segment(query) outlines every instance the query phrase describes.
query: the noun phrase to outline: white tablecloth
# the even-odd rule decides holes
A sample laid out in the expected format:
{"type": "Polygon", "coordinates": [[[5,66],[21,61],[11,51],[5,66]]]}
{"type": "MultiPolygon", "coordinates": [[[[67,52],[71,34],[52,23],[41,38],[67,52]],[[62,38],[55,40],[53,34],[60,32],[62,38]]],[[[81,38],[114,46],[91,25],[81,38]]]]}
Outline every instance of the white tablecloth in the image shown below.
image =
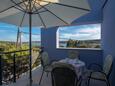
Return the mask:
{"type": "Polygon", "coordinates": [[[85,68],[85,63],[84,62],[77,59],[73,59],[68,58],[64,59],[63,59],[58,62],[62,62],[70,64],[74,66],[75,67],[76,73],[78,77],[79,78],[82,74],[83,76],[83,71],[84,73],[86,66],[85,68]]]}

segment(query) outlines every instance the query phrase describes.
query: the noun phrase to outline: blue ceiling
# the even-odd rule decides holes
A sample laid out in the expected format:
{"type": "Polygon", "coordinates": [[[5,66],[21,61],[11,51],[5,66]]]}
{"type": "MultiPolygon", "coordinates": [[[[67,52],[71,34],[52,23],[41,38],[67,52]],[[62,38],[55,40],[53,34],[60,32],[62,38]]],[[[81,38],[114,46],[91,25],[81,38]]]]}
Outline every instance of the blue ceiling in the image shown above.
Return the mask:
{"type": "Polygon", "coordinates": [[[102,19],[103,9],[104,4],[108,1],[106,0],[88,0],[91,10],[89,13],[75,20],[72,24],[78,24],[91,23],[101,23],[102,19]]]}

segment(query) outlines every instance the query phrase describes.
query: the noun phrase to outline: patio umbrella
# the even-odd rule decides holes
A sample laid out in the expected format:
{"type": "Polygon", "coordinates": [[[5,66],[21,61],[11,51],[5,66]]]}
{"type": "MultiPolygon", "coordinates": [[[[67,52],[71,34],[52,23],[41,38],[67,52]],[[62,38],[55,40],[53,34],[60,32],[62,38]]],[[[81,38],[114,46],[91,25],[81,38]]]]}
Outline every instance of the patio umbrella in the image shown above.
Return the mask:
{"type": "Polygon", "coordinates": [[[86,14],[89,13],[90,9],[89,5],[87,0],[0,0],[1,1],[0,6],[0,21],[5,22],[12,24],[14,24],[20,27],[29,26],[29,33],[30,33],[29,37],[29,41],[30,63],[30,82],[32,81],[31,64],[31,55],[32,57],[31,48],[31,34],[32,26],[38,26],[44,28],[56,26],[59,26],[70,25],[72,21],[73,21],[77,18],[86,14]]]}

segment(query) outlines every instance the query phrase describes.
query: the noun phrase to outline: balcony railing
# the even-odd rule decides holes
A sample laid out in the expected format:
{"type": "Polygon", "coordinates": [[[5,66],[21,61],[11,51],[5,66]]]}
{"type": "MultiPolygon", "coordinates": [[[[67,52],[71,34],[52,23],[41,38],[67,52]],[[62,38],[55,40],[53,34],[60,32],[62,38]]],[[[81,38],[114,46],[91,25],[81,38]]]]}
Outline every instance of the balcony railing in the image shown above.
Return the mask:
{"type": "MultiPolygon", "coordinates": [[[[10,52],[0,52],[0,85],[5,84],[9,84],[13,82],[15,83],[18,78],[20,78],[21,75],[29,70],[29,49],[25,50],[22,50],[10,52]],[[25,53],[23,56],[23,52],[28,52],[25,56],[25,53]],[[5,58],[6,55],[8,58],[5,58]],[[19,54],[17,57],[17,53],[19,54]]],[[[39,53],[40,55],[40,50],[36,49],[32,49],[32,54],[34,53],[38,53],[33,56],[37,55],[37,59],[34,59],[38,61],[36,62],[35,60],[34,63],[37,63],[37,65],[36,64],[34,65],[33,63],[34,67],[38,65],[40,64],[39,53]]]]}

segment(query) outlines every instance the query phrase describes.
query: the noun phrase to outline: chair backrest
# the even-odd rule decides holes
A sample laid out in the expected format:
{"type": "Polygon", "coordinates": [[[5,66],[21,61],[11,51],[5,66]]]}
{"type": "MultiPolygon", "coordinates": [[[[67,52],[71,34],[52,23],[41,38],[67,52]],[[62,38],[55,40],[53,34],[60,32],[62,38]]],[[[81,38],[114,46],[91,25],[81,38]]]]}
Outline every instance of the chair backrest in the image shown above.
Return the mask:
{"type": "Polygon", "coordinates": [[[72,69],[70,70],[75,70],[75,67],[73,65],[66,63],[61,62],[57,62],[53,64],[52,63],[52,68],[61,67],[66,67],[72,69]]]}
{"type": "Polygon", "coordinates": [[[113,61],[113,57],[111,55],[107,55],[107,56],[104,61],[103,70],[104,74],[105,72],[108,77],[109,77],[110,74],[112,69],[113,61]]]}
{"type": "Polygon", "coordinates": [[[67,56],[71,59],[76,59],[74,58],[80,59],[78,58],[79,56],[79,52],[77,51],[70,50],[68,53],[69,56],[67,56]]]}
{"type": "MultiPolygon", "coordinates": [[[[78,82],[77,76],[75,72],[76,71],[72,69],[74,68],[70,68],[70,65],[67,64],[67,67],[66,64],[62,64],[62,65],[57,66],[59,65],[57,65],[53,68],[51,72],[52,80],[52,86],[77,86],[77,82],[78,82]]],[[[61,64],[61,63],[60,62],[60,64],[61,64]]]]}
{"type": "Polygon", "coordinates": [[[41,63],[44,68],[46,66],[49,65],[49,58],[48,53],[44,51],[44,52],[41,53],[41,63]]]}

